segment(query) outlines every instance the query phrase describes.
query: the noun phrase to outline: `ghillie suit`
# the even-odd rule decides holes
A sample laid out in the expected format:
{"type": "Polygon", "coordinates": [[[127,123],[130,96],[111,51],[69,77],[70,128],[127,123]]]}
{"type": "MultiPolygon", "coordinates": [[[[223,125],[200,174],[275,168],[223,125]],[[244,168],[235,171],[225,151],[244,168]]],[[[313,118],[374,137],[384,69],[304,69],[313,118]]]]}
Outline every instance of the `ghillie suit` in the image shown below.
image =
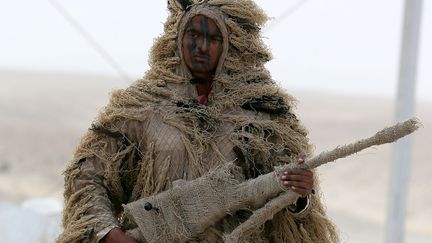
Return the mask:
{"type": "MultiPolygon", "coordinates": [[[[64,230],[57,242],[95,242],[113,227],[121,227],[127,230],[131,224],[123,215],[122,205],[164,191],[172,186],[173,180],[182,179],[187,181],[200,177],[213,168],[233,161],[241,167],[244,180],[272,171],[275,166],[291,161],[299,155],[310,155],[310,149],[306,131],[292,112],[295,100],[278,88],[263,65],[272,58],[261,39],[260,29],[268,18],[251,0],[232,0],[184,1],[168,0],[170,15],[165,23],[164,34],[155,41],[150,58],[150,70],[139,80],[126,89],[114,92],[110,102],[83,139],[65,173],[65,208],[63,220],[64,230]],[[204,15],[214,20],[223,36],[223,50],[215,74],[212,91],[205,106],[197,104],[198,95],[191,75],[182,58],[182,37],[188,21],[196,15],[204,15]]],[[[318,193],[310,197],[310,207],[298,215],[285,209],[247,238],[246,242],[339,242],[334,227],[325,214],[318,193]]],[[[230,232],[251,214],[246,208],[224,218],[190,242],[222,242],[223,233],[230,232]]]]}

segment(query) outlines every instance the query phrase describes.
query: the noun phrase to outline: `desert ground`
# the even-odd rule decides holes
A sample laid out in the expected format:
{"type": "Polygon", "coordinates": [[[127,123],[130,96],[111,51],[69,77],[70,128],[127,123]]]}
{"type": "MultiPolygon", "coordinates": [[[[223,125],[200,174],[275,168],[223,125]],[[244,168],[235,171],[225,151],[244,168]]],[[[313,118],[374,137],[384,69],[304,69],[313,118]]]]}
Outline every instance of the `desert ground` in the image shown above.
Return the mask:
{"type": "MultiPolygon", "coordinates": [[[[62,201],[63,180],[62,172],[85,131],[109,99],[109,93],[118,88],[125,88],[129,84],[114,77],[96,75],[61,73],[0,70],[0,202],[18,204],[30,198],[50,197],[62,201]]],[[[318,169],[321,183],[321,193],[330,216],[338,226],[343,242],[383,242],[387,203],[387,196],[392,145],[385,145],[366,150],[348,158],[324,166],[318,169]]],[[[318,93],[309,91],[287,90],[298,99],[296,113],[310,131],[310,142],[315,145],[316,153],[371,135],[376,131],[394,123],[394,108],[392,99],[376,97],[318,93]]],[[[432,130],[432,103],[418,101],[416,115],[424,125],[412,138],[412,158],[410,169],[409,193],[407,197],[406,232],[406,243],[421,243],[432,242],[432,194],[431,188],[432,164],[431,140],[432,130]]]]}

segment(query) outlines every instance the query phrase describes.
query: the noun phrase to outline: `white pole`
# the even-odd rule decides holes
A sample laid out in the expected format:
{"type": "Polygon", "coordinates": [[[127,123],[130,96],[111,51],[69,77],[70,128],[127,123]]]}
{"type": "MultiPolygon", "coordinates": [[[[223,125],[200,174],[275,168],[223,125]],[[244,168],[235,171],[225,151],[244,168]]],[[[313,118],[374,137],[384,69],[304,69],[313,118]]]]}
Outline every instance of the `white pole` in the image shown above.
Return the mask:
{"type": "MultiPolygon", "coordinates": [[[[420,28],[421,16],[422,0],[405,0],[405,6],[400,63],[398,90],[396,104],[396,120],[399,122],[408,119],[414,115],[415,105],[415,94],[418,48],[420,28]]],[[[411,137],[407,137],[396,143],[393,148],[388,205],[385,241],[387,243],[400,243],[404,242],[404,233],[406,205],[406,201],[408,194],[408,186],[410,170],[411,148],[411,137]]]]}

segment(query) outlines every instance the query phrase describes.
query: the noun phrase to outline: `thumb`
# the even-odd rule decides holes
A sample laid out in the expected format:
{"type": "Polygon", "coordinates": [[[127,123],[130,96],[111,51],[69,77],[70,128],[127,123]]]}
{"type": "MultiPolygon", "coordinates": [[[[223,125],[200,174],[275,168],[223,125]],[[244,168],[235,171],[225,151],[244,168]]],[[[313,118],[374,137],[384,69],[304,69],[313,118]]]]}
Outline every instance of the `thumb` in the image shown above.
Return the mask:
{"type": "Polygon", "coordinates": [[[297,163],[301,164],[305,162],[305,156],[303,155],[299,155],[297,158],[297,163]]]}

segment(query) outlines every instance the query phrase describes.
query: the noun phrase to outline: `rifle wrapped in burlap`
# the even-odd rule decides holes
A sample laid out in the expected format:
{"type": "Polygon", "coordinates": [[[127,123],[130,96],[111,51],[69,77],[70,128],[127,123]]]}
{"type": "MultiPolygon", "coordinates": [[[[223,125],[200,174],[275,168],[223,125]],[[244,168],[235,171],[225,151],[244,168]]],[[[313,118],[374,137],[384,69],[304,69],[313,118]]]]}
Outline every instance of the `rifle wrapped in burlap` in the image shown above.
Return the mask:
{"type": "Polygon", "coordinates": [[[348,145],[338,147],[332,151],[324,152],[302,164],[292,163],[276,168],[274,172],[263,175],[251,180],[244,181],[240,167],[230,163],[214,170],[199,178],[188,182],[180,180],[173,183],[173,188],[164,192],[132,202],[124,206],[125,216],[134,222],[138,228],[127,231],[131,236],[143,242],[153,243],[160,242],[186,242],[197,238],[208,228],[229,214],[233,214],[237,211],[243,209],[256,209],[249,219],[237,227],[233,232],[225,236],[225,242],[238,242],[243,237],[263,224],[282,209],[295,202],[301,196],[280,184],[280,175],[284,170],[296,168],[307,169],[315,168],[321,165],[358,152],[369,147],[393,142],[415,131],[419,126],[419,122],[415,119],[411,119],[403,123],[381,130],[373,136],[348,145]]]}

